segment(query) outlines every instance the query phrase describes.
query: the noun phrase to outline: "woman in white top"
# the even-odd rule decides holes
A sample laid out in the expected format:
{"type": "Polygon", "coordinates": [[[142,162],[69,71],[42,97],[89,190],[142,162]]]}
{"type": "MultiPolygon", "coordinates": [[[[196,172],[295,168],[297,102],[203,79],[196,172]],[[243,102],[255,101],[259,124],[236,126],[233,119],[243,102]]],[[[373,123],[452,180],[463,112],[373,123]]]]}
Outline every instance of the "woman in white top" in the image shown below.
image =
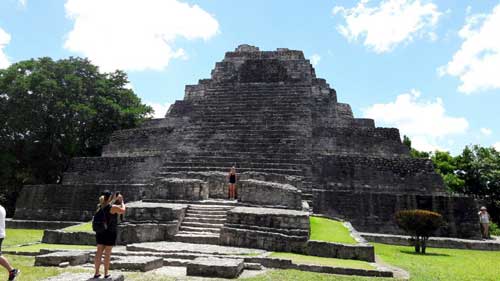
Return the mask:
{"type": "Polygon", "coordinates": [[[20,273],[21,272],[17,269],[13,268],[5,257],[3,257],[1,249],[2,243],[6,235],[5,230],[5,224],[6,212],[3,206],[0,205],[0,265],[6,269],[9,273],[9,277],[8,280],[11,281],[16,279],[16,278],[20,273]]]}
{"type": "Polygon", "coordinates": [[[481,226],[482,235],[484,239],[489,239],[489,230],[490,216],[487,210],[484,206],[480,208],[480,212],[478,212],[479,219],[481,226]]]}

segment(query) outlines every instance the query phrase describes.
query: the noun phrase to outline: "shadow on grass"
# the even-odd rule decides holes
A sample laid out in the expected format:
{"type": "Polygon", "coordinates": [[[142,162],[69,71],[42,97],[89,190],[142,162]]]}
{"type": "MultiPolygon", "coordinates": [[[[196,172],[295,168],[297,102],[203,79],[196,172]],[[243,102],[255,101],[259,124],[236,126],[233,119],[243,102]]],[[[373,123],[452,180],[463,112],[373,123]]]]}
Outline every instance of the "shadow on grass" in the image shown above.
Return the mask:
{"type": "Polygon", "coordinates": [[[416,253],[415,251],[406,250],[402,250],[399,252],[406,254],[422,256],[434,256],[449,257],[451,256],[447,254],[437,253],[428,253],[424,254],[420,253],[416,253]]]}

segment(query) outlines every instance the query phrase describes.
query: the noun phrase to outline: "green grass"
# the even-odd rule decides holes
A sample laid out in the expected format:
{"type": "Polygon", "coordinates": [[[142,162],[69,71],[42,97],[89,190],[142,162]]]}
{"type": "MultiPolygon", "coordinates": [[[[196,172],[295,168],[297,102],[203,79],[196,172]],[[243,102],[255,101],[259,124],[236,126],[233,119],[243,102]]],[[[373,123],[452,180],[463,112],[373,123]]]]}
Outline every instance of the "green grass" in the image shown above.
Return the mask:
{"type": "MultiPolygon", "coordinates": [[[[82,270],[68,269],[60,269],[56,267],[34,267],[34,257],[21,256],[9,255],[5,255],[5,256],[13,267],[20,269],[21,273],[20,277],[15,280],[30,281],[36,281],[61,274],[63,272],[78,272],[82,270]]],[[[2,269],[0,270],[1,278],[5,277],[5,281],[7,278],[7,273],[2,269]]]]}
{"type": "Polygon", "coordinates": [[[500,252],[496,251],[485,251],[431,248],[427,248],[427,255],[418,254],[414,253],[413,247],[388,245],[382,244],[375,244],[376,254],[384,261],[388,263],[402,268],[410,272],[411,281],[496,281],[500,280],[500,252]]]}
{"type": "Polygon", "coordinates": [[[350,235],[350,231],[344,226],[342,222],[334,220],[319,217],[315,217],[311,216],[310,219],[311,230],[311,234],[310,239],[313,240],[342,243],[349,244],[357,244],[356,240],[350,235]]]}
{"type": "Polygon", "coordinates": [[[2,247],[4,249],[11,248],[9,247],[20,245],[38,242],[40,242],[42,238],[43,234],[43,230],[33,229],[6,229],[6,237],[3,242],[2,247]]]}
{"type": "Polygon", "coordinates": [[[39,243],[41,244],[36,244],[25,246],[19,246],[11,247],[4,250],[7,251],[30,252],[39,252],[41,248],[42,249],[51,249],[72,250],[86,250],[93,249],[97,248],[95,246],[77,245],[52,244],[47,244],[39,243]]]}
{"type": "Polygon", "coordinates": [[[344,267],[362,269],[376,269],[367,262],[355,260],[340,259],[311,256],[298,254],[278,252],[274,252],[269,256],[280,258],[291,259],[295,263],[310,264],[330,266],[339,267],[344,267]]]}
{"type": "Polygon", "coordinates": [[[326,274],[316,273],[310,272],[306,272],[295,270],[272,270],[264,274],[249,278],[245,278],[242,280],[249,281],[312,281],[310,280],[318,281],[393,281],[396,279],[390,278],[383,278],[363,277],[349,276],[326,274]]]}
{"type": "Polygon", "coordinates": [[[88,223],[84,223],[68,227],[64,228],[63,231],[66,232],[84,232],[93,233],[92,227],[92,223],[90,222],[86,222],[88,223]]]}

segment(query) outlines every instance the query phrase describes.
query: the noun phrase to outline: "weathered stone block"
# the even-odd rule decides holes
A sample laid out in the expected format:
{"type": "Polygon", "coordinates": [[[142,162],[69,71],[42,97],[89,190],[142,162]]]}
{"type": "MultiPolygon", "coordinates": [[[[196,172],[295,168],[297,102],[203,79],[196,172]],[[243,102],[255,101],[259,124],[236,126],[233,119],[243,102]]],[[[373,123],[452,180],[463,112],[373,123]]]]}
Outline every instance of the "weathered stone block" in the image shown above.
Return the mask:
{"type": "Polygon", "coordinates": [[[201,180],[197,179],[168,178],[164,178],[157,181],[154,186],[151,190],[147,192],[146,198],[153,199],[185,200],[204,200],[208,199],[209,193],[209,189],[207,183],[201,180]]]}
{"type": "Polygon", "coordinates": [[[163,258],[159,257],[155,257],[133,256],[128,256],[126,257],[122,256],[117,259],[112,261],[110,265],[110,269],[115,270],[139,271],[145,272],[153,270],[159,268],[163,266],[163,258]]]}
{"type": "Polygon", "coordinates": [[[247,180],[241,180],[238,192],[239,201],[243,203],[248,203],[257,205],[274,206],[279,206],[292,209],[301,209],[302,207],[301,192],[294,186],[287,184],[280,184],[278,183],[249,179],[247,180]]]}
{"type": "MultiPolygon", "coordinates": [[[[44,279],[44,281],[70,281],[68,280],[75,281],[98,281],[103,279],[96,279],[92,278],[92,275],[88,273],[63,273],[63,274],[53,277],[47,278],[49,279],[44,279]]],[[[114,281],[124,281],[125,279],[124,275],[120,274],[112,274],[112,276],[105,280],[114,281]]]]}
{"type": "Polygon", "coordinates": [[[40,255],[35,257],[35,266],[58,266],[64,262],[69,262],[69,264],[73,266],[78,265],[84,264],[89,262],[90,256],[89,252],[79,251],[62,251],[60,252],[56,252],[48,254],[40,255]]]}
{"type": "Polygon", "coordinates": [[[305,254],[315,256],[334,258],[347,259],[354,259],[366,261],[371,262],[375,262],[375,257],[374,246],[367,244],[357,244],[353,245],[320,241],[309,240],[305,249],[305,254]]]}
{"type": "Polygon", "coordinates": [[[242,259],[240,259],[212,258],[200,257],[191,262],[187,266],[187,275],[190,276],[212,277],[227,278],[237,278],[243,270],[244,266],[244,263],[242,259]]]}

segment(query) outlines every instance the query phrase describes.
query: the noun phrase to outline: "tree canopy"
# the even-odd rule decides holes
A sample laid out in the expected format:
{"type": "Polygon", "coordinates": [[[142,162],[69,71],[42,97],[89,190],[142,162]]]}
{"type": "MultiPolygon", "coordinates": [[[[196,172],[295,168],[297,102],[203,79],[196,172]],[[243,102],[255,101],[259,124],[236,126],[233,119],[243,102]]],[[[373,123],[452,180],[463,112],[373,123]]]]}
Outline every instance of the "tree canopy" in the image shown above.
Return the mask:
{"type": "Polygon", "coordinates": [[[95,156],[100,155],[103,145],[108,142],[110,134],[115,130],[135,127],[153,111],[150,107],[142,103],[132,90],[127,87],[128,81],[127,75],[121,71],[102,73],[86,59],[72,57],[56,61],[46,57],[14,63],[6,69],[0,69],[0,164],[2,168],[0,172],[0,186],[19,186],[23,184],[46,183],[54,183],[58,182],[71,157],[80,156],[95,156]]]}

